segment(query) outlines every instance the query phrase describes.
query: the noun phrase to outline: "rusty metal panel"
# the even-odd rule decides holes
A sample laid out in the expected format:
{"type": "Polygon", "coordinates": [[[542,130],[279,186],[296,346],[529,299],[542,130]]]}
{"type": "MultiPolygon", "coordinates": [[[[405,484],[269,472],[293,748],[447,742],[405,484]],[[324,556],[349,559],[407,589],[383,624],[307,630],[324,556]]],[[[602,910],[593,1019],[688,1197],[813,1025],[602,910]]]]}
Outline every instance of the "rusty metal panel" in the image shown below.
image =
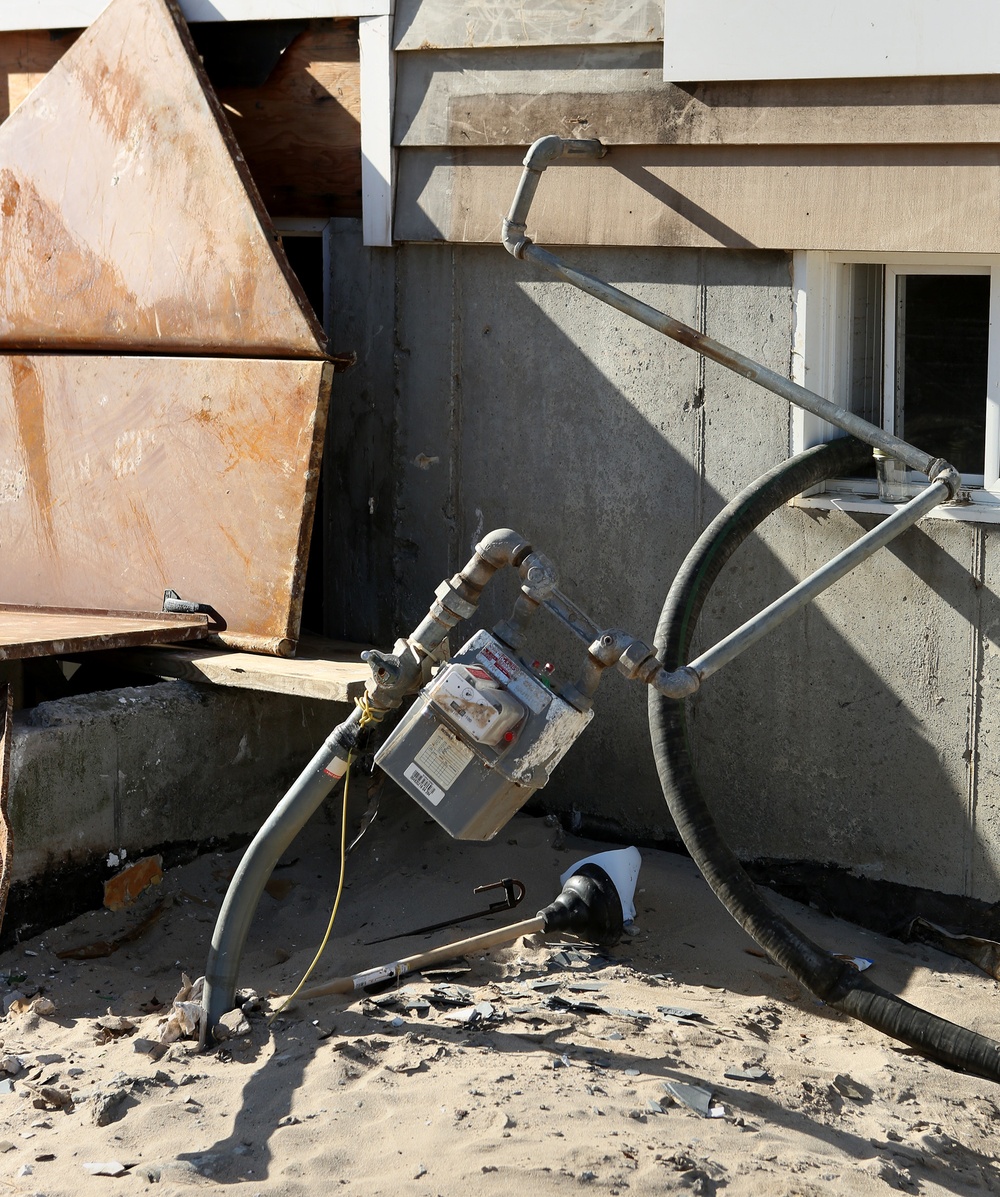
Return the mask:
{"type": "Polygon", "coordinates": [[[3,683],[0,687],[0,930],[2,926],[13,872],[13,837],[9,814],[9,792],[13,699],[12,686],[3,683]]]}
{"type": "Polygon", "coordinates": [[[203,614],[181,615],[162,612],[129,612],[17,605],[0,603],[0,660],[10,660],[152,644],[164,644],[202,638],[208,633],[209,616],[203,614]]]}
{"type": "Polygon", "coordinates": [[[92,26],[75,42],[33,92],[0,127],[0,350],[106,350],[319,358],[324,335],[285,260],[220,105],[206,79],[182,16],[173,0],[114,0],[92,26]]]}
{"type": "Polygon", "coordinates": [[[225,624],[222,639],[238,647],[287,655],[294,651],[333,367],[317,361],[44,354],[0,356],[0,544],[16,549],[17,568],[2,571],[0,601],[19,604],[156,611],[166,589],[213,608],[225,624]]]}

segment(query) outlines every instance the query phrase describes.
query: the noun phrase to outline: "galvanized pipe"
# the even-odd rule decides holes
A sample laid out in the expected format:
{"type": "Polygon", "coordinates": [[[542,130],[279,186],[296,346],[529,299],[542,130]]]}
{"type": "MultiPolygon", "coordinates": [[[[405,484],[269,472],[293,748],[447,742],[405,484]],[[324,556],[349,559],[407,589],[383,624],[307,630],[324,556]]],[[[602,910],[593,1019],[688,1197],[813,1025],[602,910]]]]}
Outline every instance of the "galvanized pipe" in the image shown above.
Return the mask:
{"type": "Polygon", "coordinates": [[[652,683],[655,689],[669,697],[683,697],[697,689],[705,680],[791,616],[822,592],[911,526],[936,506],[948,498],[949,490],[946,480],[937,479],[916,497],[900,508],[878,526],[817,570],[685,667],[672,673],[662,672],[652,683]]]}
{"type": "Polygon", "coordinates": [[[521,244],[520,256],[537,264],[580,289],[642,323],[807,410],[929,477],[948,476],[949,497],[954,497],[960,485],[960,477],[946,461],[932,456],[735,350],[665,314],[590,274],[570,266],[554,255],[529,241],[521,244]]]}
{"type": "Polygon", "coordinates": [[[528,212],[544,168],[564,155],[577,153],[600,158],[608,151],[599,141],[573,140],[552,135],[535,140],[524,160],[524,168],[508,217],[503,221],[502,243],[515,258],[531,261],[610,306],[818,416],[930,478],[945,478],[951,499],[957,495],[961,480],[958,471],[942,458],[935,458],[827,399],[616,288],[593,275],[568,265],[555,255],[531,242],[525,233],[528,212]]]}

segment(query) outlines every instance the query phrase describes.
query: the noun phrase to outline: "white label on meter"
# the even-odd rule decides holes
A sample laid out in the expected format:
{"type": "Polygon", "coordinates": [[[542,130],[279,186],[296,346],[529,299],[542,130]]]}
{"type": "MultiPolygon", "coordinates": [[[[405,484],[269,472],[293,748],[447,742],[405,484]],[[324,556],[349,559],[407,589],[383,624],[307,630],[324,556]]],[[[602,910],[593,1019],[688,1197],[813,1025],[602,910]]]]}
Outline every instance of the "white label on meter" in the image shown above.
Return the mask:
{"type": "Polygon", "coordinates": [[[460,774],[473,758],[473,752],[455,736],[444,727],[439,727],[414,757],[414,763],[444,791],[448,790],[460,774]]]}
{"type": "Polygon", "coordinates": [[[438,786],[425,774],[418,767],[415,763],[411,763],[404,772],[404,776],[434,805],[438,805],[445,796],[445,791],[438,786]]]}

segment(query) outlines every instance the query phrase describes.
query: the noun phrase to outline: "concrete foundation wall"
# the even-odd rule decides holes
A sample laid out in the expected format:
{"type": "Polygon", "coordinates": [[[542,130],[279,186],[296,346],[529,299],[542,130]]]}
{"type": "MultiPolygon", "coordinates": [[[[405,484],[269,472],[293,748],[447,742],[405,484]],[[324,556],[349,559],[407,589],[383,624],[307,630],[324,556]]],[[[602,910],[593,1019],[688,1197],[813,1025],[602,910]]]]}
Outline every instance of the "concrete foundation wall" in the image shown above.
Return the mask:
{"type": "Polygon", "coordinates": [[[132,860],[150,846],[181,841],[200,841],[255,831],[331,730],[349,711],[344,705],[165,681],[148,687],[113,690],[43,704],[15,715],[11,769],[10,812],[13,832],[15,881],[37,876],[54,867],[87,862],[125,846],[132,860]]]}
{"type": "MultiPolygon", "coordinates": [[[[334,296],[361,270],[382,305],[367,312],[359,367],[337,381],[341,417],[378,430],[361,451],[395,469],[391,538],[374,530],[388,523],[384,496],[350,494],[354,510],[371,514],[373,535],[393,566],[392,594],[374,611],[345,613],[341,634],[384,641],[411,628],[428,606],[436,583],[467,560],[477,536],[495,526],[514,526],[557,562],[565,590],[599,622],[652,638],[662,598],[680,561],[706,523],[737,490],[789,454],[789,411],[782,401],[489,246],[405,245],[396,250],[334,255],[334,296]]],[[[1000,861],[996,847],[1000,750],[990,715],[1000,610],[988,528],[928,520],[708,683],[691,707],[694,745],[707,796],[739,855],[836,862],[865,876],[985,899],[1000,900],[1000,861]]],[[[790,257],[780,252],[589,249],[564,256],[787,375],[791,349],[790,257]]],[[[542,795],[550,806],[603,815],[644,837],[672,833],[648,749],[644,692],[616,674],[601,684],[593,722],[542,795]]],[[[740,551],[722,576],[703,616],[702,644],[712,642],[858,536],[873,518],[788,508],[776,514],[740,551]]],[[[583,650],[543,615],[534,652],[572,675],[583,650]]],[[[483,624],[493,622],[514,595],[510,578],[483,607],[483,624]]],[[[357,234],[344,222],[345,247],[357,234]]]]}

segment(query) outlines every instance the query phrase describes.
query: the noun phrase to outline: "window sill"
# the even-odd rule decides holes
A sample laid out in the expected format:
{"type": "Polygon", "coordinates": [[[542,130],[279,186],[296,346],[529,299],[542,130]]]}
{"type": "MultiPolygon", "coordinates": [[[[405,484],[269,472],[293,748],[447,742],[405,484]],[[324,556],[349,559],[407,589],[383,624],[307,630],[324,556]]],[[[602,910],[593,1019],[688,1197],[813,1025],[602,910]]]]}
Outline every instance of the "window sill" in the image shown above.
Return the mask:
{"type": "MultiPolygon", "coordinates": [[[[838,510],[876,515],[891,515],[903,505],[883,502],[876,497],[844,493],[824,493],[805,496],[799,496],[790,501],[790,506],[817,510],[838,510]]],[[[1000,502],[989,495],[967,503],[942,504],[932,510],[924,519],[1000,524],[1000,502]]]]}

